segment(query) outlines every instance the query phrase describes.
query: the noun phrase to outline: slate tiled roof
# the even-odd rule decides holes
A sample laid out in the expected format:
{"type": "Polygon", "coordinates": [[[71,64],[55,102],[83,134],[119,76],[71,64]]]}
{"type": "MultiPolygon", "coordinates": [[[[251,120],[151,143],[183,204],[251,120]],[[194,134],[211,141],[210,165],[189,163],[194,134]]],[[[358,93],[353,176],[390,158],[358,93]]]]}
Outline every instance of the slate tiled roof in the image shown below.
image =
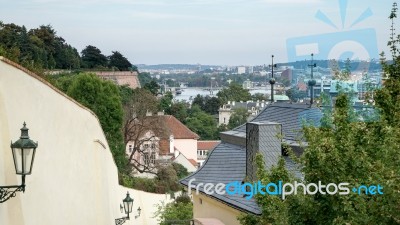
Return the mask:
{"type": "MultiPolygon", "coordinates": [[[[322,115],[320,108],[311,107],[310,109],[310,105],[302,104],[279,103],[275,103],[268,106],[256,117],[251,121],[254,122],[268,121],[272,122],[281,123],[282,125],[282,130],[284,135],[284,139],[288,140],[295,141],[299,140],[301,133],[301,129],[304,123],[315,126],[319,126],[322,115]]],[[[235,131],[242,132],[246,132],[246,128],[245,124],[234,129],[235,131]]]]}
{"type": "MultiPolygon", "coordinates": [[[[212,184],[222,183],[226,184],[237,181],[242,182],[246,176],[246,149],[239,146],[226,143],[220,143],[211,153],[202,167],[192,175],[180,181],[182,185],[188,186],[188,182],[193,178],[197,180],[191,184],[195,185],[199,183],[214,183],[212,184]]],[[[238,210],[259,215],[261,211],[254,198],[248,200],[244,197],[240,195],[219,195],[215,193],[213,195],[209,196],[225,203],[238,210]]],[[[293,173],[298,175],[298,167],[287,157],[285,158],[288,169],[293,173]]],[[[199,190],[204,193],[202,188],[199,190]]]]}
{"type": "MultiPolygon", "coordinates": [[[[231,182],[239,181],[240,182],[244,180],[246,176],[246,149],[242,146],[221,142],[211,153],[201,168],[190,176],[180,181],[180,183],[187,186],[190,179],[195,178],[196,180],[193,184],[210,182],[214,184],[221,183],[227,184],[231,182]]],[[[298,134],[304,122],[315,126],[319,126],[319,122],[322,116],[321,111],[317,108],[311,107],[307,105],[284,103],[275,103],[266,107],[252,122],[274,122],[282,124],[282,130],[286,141],[293,143],[297,140],[298,134]]],[[[262,213],[254,198],[248,200],[242,196],[234,195],[219,195],[215,193],[208,196],[214,198],[230,206],[239,210],[252,213],[258,215],[262,213]]],[[[288,157],[284,157],[287,169],[296,177],[302,178],[299,167],[288,157]]],[[[224,133],[235,136],[239,138],[246,136],[246,124],[224,133]]],[[[202,188],[199,190],[204,193],[202,188]]]]}
{"type": "Polygon", "coordinates": [[[211,150],[215,148],[220,142],[221,141],[197,141],[197,149],[200,150],[211,150]]]}

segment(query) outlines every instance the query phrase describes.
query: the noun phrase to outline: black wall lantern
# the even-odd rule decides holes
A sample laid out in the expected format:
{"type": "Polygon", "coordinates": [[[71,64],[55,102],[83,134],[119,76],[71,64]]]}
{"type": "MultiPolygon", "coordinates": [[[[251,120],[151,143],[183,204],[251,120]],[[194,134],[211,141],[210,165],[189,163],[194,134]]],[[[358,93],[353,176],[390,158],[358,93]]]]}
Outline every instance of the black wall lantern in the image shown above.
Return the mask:
{"type": "MultiPolygon", "coordinates": [[[[123,205],[120,205],[120,209],[121,213],[126,212],[124,213],[128,216],[116,219],[115,218],[115,223],[116,225],[120,225],[126,222],[126,220],[130,220],[130,218],[129,214],[132,213],[133,203],[134,200],[130,197],[129,193],[128,191],[124,200],[123,198],[123,205]]],[[[139,215],[135,216],[135,219],[139,217],[141,212],[140,206],[137,210],[139,215]]]]}
{"type": "Polygon", "coordinates": [[[33,141],[29,139],[28,130],[29,130],[26,126],[25,121],[21,130],[21,135],[20,139],[13,143],[11,143],[11,147],[15,168],[17,174],[22,176],[22,184],[20,185],[4,186],[0,186],[0,204],[8,200],[12,197],[16,197],[16,192],[25,192],[25,175],[30,175],[32,171],[33,164],[36,150],[38,143],[33,141]]]}

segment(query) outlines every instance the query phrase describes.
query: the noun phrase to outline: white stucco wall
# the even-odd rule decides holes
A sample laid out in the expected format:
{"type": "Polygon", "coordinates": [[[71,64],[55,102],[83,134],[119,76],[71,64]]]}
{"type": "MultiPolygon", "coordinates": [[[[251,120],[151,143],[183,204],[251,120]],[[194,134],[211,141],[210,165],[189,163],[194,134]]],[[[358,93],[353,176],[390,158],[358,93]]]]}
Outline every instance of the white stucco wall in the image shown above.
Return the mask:
{"type": "MultiPolygon", "coordinates": [[[[10,141],[16,141],[19,137],[22,123],[26,121],[31,139],[39,143],[36,155],[32,175],[26,176],[26,191],[0,205],[0,225],[32,225],[55,224],[60,225],[83,224],[109,225],[114,223],[115,218],[123,216],[120,212],[119,206],[126,193],[126,189],[118,185],[118,173],[103,132],[96,116],[91,112],[52,88],[44,81],[7,63],[0,57],[0,185],[13,185],[20,184],[21,178],[15,174],[10,147],[10,141]]],[[[144,194],[131,189],[131,193],[135,200],[134,205],[135,210],[139,205],[143,209],[141,218],[129,221],[124,224],[157,224],[150,214],[154,211],[154,204],[165,197],[164,195],[144,194]]]]}
{"type": "Polygon", "coordinates": [[[194,159],[197,163],[197,140],[195,139],[174,139],[174,144],[177,149],[188,159],[194,159]]]}
{"type": "Polygon", "coordinates": [[[187,169],[189,173],[195,172],[197,170],[197,166],[196,168],[192,163],[191,164],[188,160],[183,154],[178,154],[180,155],[176,157],[174,161],[174,162],[178,163],[182,165],[187,169]]]}

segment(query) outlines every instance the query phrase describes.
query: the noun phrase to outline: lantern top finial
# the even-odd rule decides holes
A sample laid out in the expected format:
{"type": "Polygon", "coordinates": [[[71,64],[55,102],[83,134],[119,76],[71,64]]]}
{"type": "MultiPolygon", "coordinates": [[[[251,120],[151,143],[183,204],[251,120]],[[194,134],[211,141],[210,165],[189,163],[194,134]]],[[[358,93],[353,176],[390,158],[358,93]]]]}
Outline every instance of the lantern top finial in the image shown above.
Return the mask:
{"type": "Polygon", "coordinates": [[[29,139],[28,131],[30,130],[26,127],[26,121],[25,123],[24,121],[23,126],[20,130],[21,130],[21,137],[19,138],[24,139],[29,139]]]}

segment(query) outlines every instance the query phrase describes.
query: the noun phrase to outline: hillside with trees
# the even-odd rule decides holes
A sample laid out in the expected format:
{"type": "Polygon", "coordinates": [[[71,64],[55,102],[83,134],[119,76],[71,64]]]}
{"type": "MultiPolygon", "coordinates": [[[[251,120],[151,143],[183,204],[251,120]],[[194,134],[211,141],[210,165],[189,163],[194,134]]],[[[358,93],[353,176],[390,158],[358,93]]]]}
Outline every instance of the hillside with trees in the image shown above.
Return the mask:
{"type": "Polygon", "coordinates": [[[20,26],[13,23],[7,24],[0,21],[0,55],[4,56],[15,62],[16,62],[40,74],[45,70],[76,70],[83,69],[88,70],[93,69],[126,71],[131,70],[137,71],[137,67],[131,64],[127,58],[117,51],[113,51],[111,55],[107,56],[101,53],[100,49],[94,46],[90,45],[83,49],[80,55],[77,49],[66,42],[64,38],[58,35],[51,25],[41,25],[40,27],[27,30],[26,26],[20,26]]]}

